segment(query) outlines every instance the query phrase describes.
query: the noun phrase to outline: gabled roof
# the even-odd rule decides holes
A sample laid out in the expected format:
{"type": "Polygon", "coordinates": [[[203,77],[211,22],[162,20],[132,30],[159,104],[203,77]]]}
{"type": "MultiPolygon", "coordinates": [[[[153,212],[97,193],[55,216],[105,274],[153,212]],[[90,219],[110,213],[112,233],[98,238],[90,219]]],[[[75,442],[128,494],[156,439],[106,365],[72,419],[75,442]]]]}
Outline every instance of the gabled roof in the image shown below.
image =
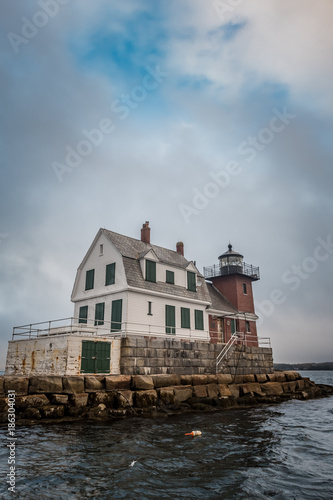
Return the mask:
{"type": "Polygon", "coordinates": [[[218,311],[224,313],[236,314],[239,312],[221,293],[213,284],[206,282],[207,287],[208,291],[210,297],[211,305],[208,309],[208,313],[211,310],[218,311]]]}
{"type": "Polygon", "coordinates": [[[103,232],[113,244],[124,258],[125,257],[136,259],[143,257],[148,251],[152,249],[161,263],[168,264],[185,269],[191,263],[184,256],[177,252],[155,245],[145,243],[140,240],[113,232],[106,229],[102,229],[103,232]]]}

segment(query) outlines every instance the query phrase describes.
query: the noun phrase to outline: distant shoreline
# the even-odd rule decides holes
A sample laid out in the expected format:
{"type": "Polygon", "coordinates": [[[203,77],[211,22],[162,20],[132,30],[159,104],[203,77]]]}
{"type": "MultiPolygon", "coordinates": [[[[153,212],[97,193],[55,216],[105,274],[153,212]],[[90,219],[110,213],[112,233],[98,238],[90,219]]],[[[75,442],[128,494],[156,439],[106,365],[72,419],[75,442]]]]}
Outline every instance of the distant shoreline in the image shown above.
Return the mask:
{"type": "Polygon", "coordinates": [[[313,371],[326,371],[333,370],[333,362],[325,362],[323,363],[298,363],[294,364],[280,363],[274,363],[274,370],[293,370],[300,371],[298,370],[313,371]]]}

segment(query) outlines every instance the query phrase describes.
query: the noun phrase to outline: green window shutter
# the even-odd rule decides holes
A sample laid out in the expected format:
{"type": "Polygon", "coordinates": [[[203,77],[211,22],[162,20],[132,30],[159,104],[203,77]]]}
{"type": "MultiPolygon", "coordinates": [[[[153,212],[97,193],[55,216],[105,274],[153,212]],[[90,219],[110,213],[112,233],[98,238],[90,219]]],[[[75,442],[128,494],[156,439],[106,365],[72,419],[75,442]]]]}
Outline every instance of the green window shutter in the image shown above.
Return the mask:
{"type": "Polygon", "coordinates": [[[166,270],[166,283],[173,284],[174,284],[174,272],[172,271],[166,270]]]}
{"type": "Polygon", "coordinates": [[[236,323],[235,319],[231,319],[231,332],[233,335],[236,331],[236,323]]]}
{"type": "Polygon", "coordinates": [[[105,286],[114,284],[115,282],[115,268],[116,264],[114,263],[106,265],[106,271],[105,286]]]}
{"type": "Polygon", "coordinates": [[[97,303],[95,307],[95,321],[94,325],[96,326],[105,324],[104,323],[104,317],[105,303],[97,303]]]}
{"type": "Polygon", "coordinates": [[[195,310],[195,329],[199,330],[203,330],[204,328],[203,311],[199,310],[195,310]]]}
{"type": "Polygon", "coordinates": [[[96,342],[96,373],[109,373],[110,371],[110,354],[111,346],[109,342],[96,342]]]}
{"type": "Polygon", "coordinates": [[[111,332],[113,332],[121,330],[122,326],[122,299],[118,299],[120,300],[116,300],[112,301],[111,320],[111,332]]]}
{"type": "Polygon", "coordinates": [[[156,282],[156,262],[148,260],[146,260],[146,281],[155,282],[156,282]]]}
{"type": "Polygon", "coordinates": [[[79,310],[79,323],[87,324],[88,312],[88,306],[81,306],[79,310]]]}
{"type": "Polygon", "coordinates": [[[187,285],[188,290],[192,291],[196,291],[196,274],[193,272],[188,271],[187,274],[187,281],[188,287],[187,285]]]}
{"type": "Polygon", "coordinates": [[[181,308],[181,327],[184,328],[190,328],[190,309],[188,308],[181,308]]]}
{"type": "Polygon", "coordinates": [[[175,328],[175,306],[166,305],[165,308],[165,317],[166,333],[169,334],[174,334],[176,333],[175,328]]]}
{"type": "Polygon", "coordinates": [[[86,271],[86,275],[85,290],[90,290],[94,288],[94,274],[95,270],[94,269],[86,271]]]}
{"type": "Polygon", "coordinates": [[[89,341],[82,341],[81,368],[81,373],[110,373],[110,355],[111,345],[109,342],[89,341]]]}
{"type": "Polygon", "coordinates": [[[81,372],[84,373],[95,373],[95,342],[93,341],[82,341],[81,365],[81,372]]]}

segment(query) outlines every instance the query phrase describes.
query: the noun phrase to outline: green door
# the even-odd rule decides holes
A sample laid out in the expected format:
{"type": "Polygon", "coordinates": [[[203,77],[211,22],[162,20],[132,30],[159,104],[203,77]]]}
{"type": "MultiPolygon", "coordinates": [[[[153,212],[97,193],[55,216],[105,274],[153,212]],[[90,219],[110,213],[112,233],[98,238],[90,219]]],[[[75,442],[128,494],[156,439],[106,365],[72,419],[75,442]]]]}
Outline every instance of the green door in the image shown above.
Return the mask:
{"type": "Polygon", "coordinates": [[[120,331],[122,326],[122,299],[118,299],[120,300],[116,300],[112,301],[111,320],[111,332],[113,332],[120,331]]]}
{"type": "Polygon", "coordinates": [[[165,317],[166,333],[175,335],[176,331],[175,330],[175,306],[166,305],[165,308],[165,317]]]}
{"type": "Polygon", "coordinates": [[[110,373],[110,357],[111,345],[109,342],[89,341],[82,341],[81,369],[81,373],[110,373]]]}

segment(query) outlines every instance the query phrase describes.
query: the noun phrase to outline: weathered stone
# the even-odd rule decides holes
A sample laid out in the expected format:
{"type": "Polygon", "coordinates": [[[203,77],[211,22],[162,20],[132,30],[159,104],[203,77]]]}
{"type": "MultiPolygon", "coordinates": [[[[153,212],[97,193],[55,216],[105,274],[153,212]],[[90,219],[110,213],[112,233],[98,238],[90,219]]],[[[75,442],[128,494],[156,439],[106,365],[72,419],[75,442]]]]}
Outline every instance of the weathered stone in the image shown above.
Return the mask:
{"type": "Polygon", "coordinates": [[[70,404],[76,407],[85,407],[87,406],[88,398],[88,393],[84,393],[80,394],[74,394],[69,396],[69,400],[70,404]]]}
{"type": "Polygon", "coordinates": [[[280,395],[284,393],[281,383],[275,382],[268,382],[266,383],[261,385],[261,388],[264,393],[268,395],[280,395]]]}
{"type": "Polygon", "coordinates": [[[255,377],[257,382],[259,383],[263,383],[267,382],[268,378],[267,380],[267,375],[265,374],[256,374],[255,377]]]}
{"type": "Polygon", "coordinates": [[[216,384],[218,383],[217,376],[218,375],[212,374],[208,374],[207,377],[207,384],[216,384]]]}
{"type": "Polygon", "coordinates": [[[130,390],[131,386],[131,376],[127,375],[113,375],[109,376],[105,376],[105,385],[106,391],[119,390],[130,390]]]}
{"type": "MultiPolygon", "coordinates": [[[[7,413],[8,409],[8,403],[7,398],[1,397],[0,400],[0,413],[7,413]]],[[[6,418],[7,420],[7,416],[6,414],[6,418]]]]}
{"type": "Polygon", "coordinates": [[[63,379],[63,391],[61,391],[65,394],[78,394],[83,393],[85,389],[84,386],[84,376],[64,376],[63,379]]]}
{"type": "Polygon", "coordinates": [[[193,375],[192,378],[192,384],[195,385],[207,385],[207,375],[193,375]]]}
{"type": "Polygon", "coordinates": [[[247,374],[243,375],[243,383],[247,384],[248,383],[254,383],[256,382],[255,377],[255,375],[253,374],[247,374]]]}
{"type": "Polygon", "coordinates": [[[299,379],[301,380],[297,380],[297,390],[299,390],[303,391],[305,387],[305,383],[304,379],[299,379]]]}
{"type": "Polygon", "coordinates": [[[229,387],[225,384],[219,384],[219,393],[220,397],[228,397],[232,395],[230,390],[229,387]]]}
{"type": "MultiPolygon", "coordinates": [[[[181,382],[180,380],[181,385],[192,385],[192,375],[181,375],[181,382]]],[[[173,385],[178,385],[176,381],[173,385]]]]}
{"type": "Polygon", "coordinates": [[[5,394],[7,394],[9,389],[15,391],[15,395],[18,396],[23,395],[27,395],[28,393],[29,382],[29,378],[25,377],[5,376],[4,379],[4,390],[5,394]]]}
{"type": "Polygon", "coordinates": [[[29,389],[29,394],[50,393],[63,393],[62,377],[58,376],[35,376],[30,378],[29,389]]]}
{"type": "Polygon", "coordinates": [[[220,395],[219,386],[218,384],[211,383],[206,386],[207,388],[208,397],[213,398],[217,397],[220,395]]]}
{"type": "Polygon", "coordinates": [[[268,373],[266,374],[268,382],[281,382],[281,383],[285,381],[285,379],[284,374],[283,376],[281,372],[278,372],[274,373],[268,373]],[[280,380],[279,381],[277,377],[280,375],[282,375],[280,380]]]}
{"type": "Polygon", "coordinates": [[[164,405],[168,405],[173,404],[175,403],[175,399],[174,394],[173,387],[162,387],[157,390],[157,391],[160,403],[164,405]]]}
{"type": "Polygon", "coordinates": [[[181,384],[181,379],[180,375],[174,374],[161,374],[159,375],[153,375],[152,377],[154,384],[155,388],[164,387],[168,387],[181,384]]]}
{"type": "Polygon", "coordinates": [[[133,406],[133,391],[129,390],[124,390],[120,391],[117,391],[114,396],[117,408],[124,408],[133,406]]]}
{"type": "Polygon", "coordinates": [[[132,388],[136,390],[149,390],[154,389],[154,382],[152,377],[151,376],[143,375],[136,375],[132,377],[132,388]]]}
{"type": "Polygon", "coordinates": [[[143,408],[147,408],[149,407],[156,406],[157,402],[157,394],[156,390],[137,390],[135,394],[135,400],[136,406],[143,408]]]}
{"type": "Polygon", "coordinates": [[[108,408],[114,408],[115,394],[114,392],[96,392],[94,393],[90,393],[89,397],[91,397],[93,406],[98,406],[99,404],[103,404],[108,408]]]}
{"type": "Polygon", "coordinates": [[[105,390],[105,377],[103,376],[85,376],[84,378],[85,388],[85,392],[99,392],[105,390]]]}
{"type": "Polygon", "coordinates": [[[235,376],[234,375],[233,382],[236,384],[243,384],[244,382],[244,375],[241,375],[239,374],[235,376]]]}
{"type": "Polygon", "coordinates": [[[41,408],[40,412],[41,414],[44,418],[53,419],[61,418],[65,415],[65,410],[64,406],[49,406],[51,407],[41,408]]]}
{"type": "Polygon", "coordinates": [[[262,394],[261,387],[259,383],[253,382],[255,383],[242,384],[240,387],[240,394],[244,396],[248,394],[255,393],[260,395],[262,394]]]}
{"type": "Polygon", "coordinates": [[[239,385],[237,384],[229,384],[228,387],[231,393],[231,395],[237,398],[239,397],[239,391],[240,393],[239,385]]]}
{"type": "Polygon", "coordinates": [[[68,403],[68,395],[64,394],[52,394],[49,396],[50,402],[54,405],[64,405],[68,403]]]}
{"type": "Polygon", "coordinates": [[[217,378],[218,384],[231,384],[232,382],[232,375],[230,374],[217,374],[217,378]]]}
{"type": "Polygon", "coordinates": [[[33,395],[23,396],[16,398],[15,405],[16,409],[32,408],[30,407],[38,408],[49,405],[50,404],[49,399],[43,394],[39,394],[41,395],[33,395]]]}
{"type": "Polygon", "coordinates": [[[0,394],[4,394],[4,376],[0,376],[0,394]]]}
{"type": "Polygon", "coordinates": [[[39,409],[31,407],[29,407],[24,410],[24,411],[20,416],[21,418],[38,420],[41,419],[41,414],[39,409]]]}
{"type": "Polygon", "coordinates": [[[287,381],[294,381],[300,379],[301,377],[299,373],[295,371],[285,371],[284,373],[287,381]]]}
{"type": "MultiPolygon", "coordinates": [[[[284,373],[282,372],[278,372],[276,373],[275,374],[275,381],[279,383],[282,383],[286,381],[286,378],[284,373]]],[[[274,381],[270,379],[270,376],[269,379],[270,381],[274,381]]]]}
{"type": "Polygon", "coordinates": [[[176,386],[178,387],[174,387],[175,403],[181,403],[192,397],[193,392],[192,387],[193,386],[176,386]]]}
{"type": "Polygon", "coordinates": [[[194,386],[193,387],[193,396],[197,398],[203,398],[208,396],[207,390],[207,386],[205,385],[196,385],[194,386]]]}

